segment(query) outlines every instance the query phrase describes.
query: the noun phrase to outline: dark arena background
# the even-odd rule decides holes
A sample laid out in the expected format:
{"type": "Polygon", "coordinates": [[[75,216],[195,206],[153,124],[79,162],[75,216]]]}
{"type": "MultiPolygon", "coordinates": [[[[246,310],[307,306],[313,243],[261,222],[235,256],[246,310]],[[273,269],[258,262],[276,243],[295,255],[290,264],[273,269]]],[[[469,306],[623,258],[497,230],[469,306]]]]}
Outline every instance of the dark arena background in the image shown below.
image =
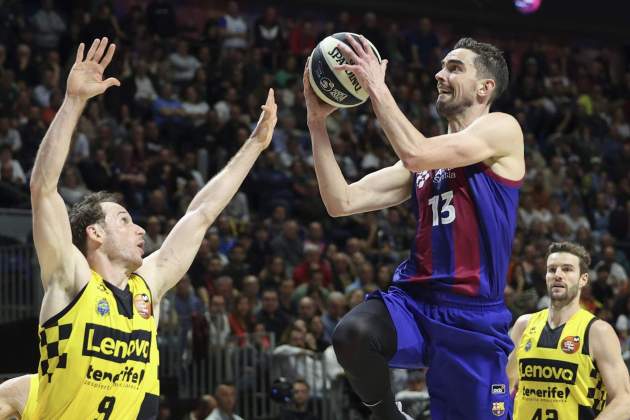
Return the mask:
{"type": "MultiPolygon", "coordinates": [[[[503,50],[510,69],[510,87],[492,108],[515,116],[525,133],[525,175],[504,298],[514,317],[548,307],[545,252],[552,241],[577,241],[591,253],[590,282],[582,291],[581,306],[611,324],[618,335],[625,364],[630,365],[630,46],[627,2],[615,0],[585,1],[545,0],[517,7],[512,0],[377,1],[373,0],[324,1],[78,0],[0,1],[0,381],[37,370],[39,354],[37,324],[43,292],[32,238],[29,181],[38,146],[64,98],[66,78],[78,44],[106,35],[118,48],[105,76],[117,76],[122,85],[90,100],[78,124],[58,189],[68,207],[93,190],[120,191],[135,222],[145,228],[145,253],[156,250],[201,186],[221,169],[251,133],[269,87],[275,88],[279,116],[271,146],[261,155],[236,196],[211,227],[187,275],[161,300],[159,328],[161,398],[160,419],[201,419],[211,414],[221,383],[236,387],[236,413],[245,419],[368,420],[369,413],[352,390],[331,346],[331,334],[340,317],[372,291],[388,288],[394,268],[408,255],[416,223],[409,203],[381,211],[339,218],[328,216],[316,182],[302,90],[302,74],[306,59],[319,40],[334,32],[363,33],[389,61],[386,81],[402,111],[421,132],[430,137],[444,133],[447,125],[436,112],[436,73],[444,56],[463,35],[497,45],[503,50]],[[307,391],[300,401],[309,410],[300,413],[293,393],[301,383],[307,391]]],[[[331,141],[344,176],[350,182],[398,160],[376,121],[369,102],[359,107],[337,111],[327,120],[331,141]]],[[[424,371],[391,370],[394,392],[415,419],[431,419],[424,371]]]]}

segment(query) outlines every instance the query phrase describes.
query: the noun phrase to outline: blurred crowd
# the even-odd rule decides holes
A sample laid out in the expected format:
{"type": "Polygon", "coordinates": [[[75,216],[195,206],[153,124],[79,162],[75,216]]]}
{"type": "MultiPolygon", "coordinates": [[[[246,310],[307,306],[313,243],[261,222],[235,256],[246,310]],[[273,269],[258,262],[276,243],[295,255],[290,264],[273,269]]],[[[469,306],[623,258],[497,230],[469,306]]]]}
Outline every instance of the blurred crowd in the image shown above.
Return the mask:
{"type": "MultiPolygon", "coordinates": [[[[545,307],[549,302],[545,282],[545,252],[550,241],[572,240],[584,245],[592,254],[591,283],[582,291],[582,305],[617,328],[626,360],[630,362],[630,289],[628,285],[630,238],[630,123],[630,56],[621,47],[573,37],[461,31],[456,25],[419,18],[388,17],[365,11],[355,15],[343,10],[327,16],[316,10],[296,12],[250,2],[225,2],[200,10],[165,0],[65,2],[3,2],[0,17],[0,207],[29,208],[28,181],[38,145],[63,100],[65,78],[78,44],[106,35],[118,45],[116,55],[107,75],[119,78],[123,84],[90,101],[78,124],[58,189],[69,207],[93,190],[120,191],[133,218],[146,229],[146,252],[155,251],[200,187],[219,171],[247,138],[257,120],[268,87],[275,87],[280,116],[271,147],[261,156],[239,192],[209,231],[189,272],[163,302],[160,329],[177,334],[176,346],[191,357],[208,345],[255,333],[274,332],[276,350],[322,352],[330,346],[331,334],[340,317],[372,290],[387,288],[396,265],[407,256],[416,225],[410,205],[337,219],[329,218],[321,201],[314,173],[301,84],[304,61],[321,38],[337,31],[363,33],[389,61],[387,81],[401,109],[418,129],[428,136],[444,133],[446,126],[435,110],[436,89],[434,75],[448,49],[463,35],[494,43],[504,50],[511,70],[511,86],[494,108],[516,116],[525,134],[527,168],[505,297],[515,316],[545,307]],[[191,15],[204,12],[201,25],[184,24],[191,15]]],[[[397,160],[368,105],[335,112],[329,120],[329,132],[340,167],[349,183],[397,160]]],[[[224,400],[231,391],[229,383],[217,391],[224,400]]],[[[274,343],[263,339],[258,345],[268,349],[274,343]]]]}

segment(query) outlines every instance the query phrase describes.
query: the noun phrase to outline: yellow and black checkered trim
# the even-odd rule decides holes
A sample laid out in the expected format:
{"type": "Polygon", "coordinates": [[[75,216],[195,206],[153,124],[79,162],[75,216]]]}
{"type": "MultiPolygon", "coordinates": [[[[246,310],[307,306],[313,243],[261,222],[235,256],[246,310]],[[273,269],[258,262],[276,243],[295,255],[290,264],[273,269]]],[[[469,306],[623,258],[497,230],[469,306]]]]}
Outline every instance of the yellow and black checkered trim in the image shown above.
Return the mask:
{"type": "Polygon", "coordinates": [[[72,324],[59,324],[56,321],[46,328],[40,331],[40,361],[39,368],[41,377],[47,376],[48,382],[51,382],[53,373],[58,368],[65,368],[67,363],[67,353],[62,350],[65,350],[67,340],[69,339],[72,331],[72,324]]]}

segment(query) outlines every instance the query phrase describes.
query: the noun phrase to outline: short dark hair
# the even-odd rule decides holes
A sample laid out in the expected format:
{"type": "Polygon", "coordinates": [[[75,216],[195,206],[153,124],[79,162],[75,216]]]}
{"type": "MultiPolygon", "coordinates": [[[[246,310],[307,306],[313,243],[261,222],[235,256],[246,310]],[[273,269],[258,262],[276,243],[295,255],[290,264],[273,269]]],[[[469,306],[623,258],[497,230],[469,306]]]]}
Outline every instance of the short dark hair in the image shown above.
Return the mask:
{"type": "Polygon", "coordinates": [[[568,242],[553,242],[549,247],[546,256],[546,260],[552,253],[560,253],[562,252],[571,254],[577,256],[579,260],[580,275],[588,271],[591,261],[591,257],[589,252],[582,246],[576,243],[568,242]]]}
{"type": "Polygon", "coordinates": [[[506,61],[501,50],[495,46],[491,44],[479,42],[471,38],[467,37],[461,39],[455,44],[454,49],[462,48],[473,51],[476,55],[473,62],[476,69],[477,73],[480,78],[488,78],[495,81],[495,88],[490,99],[489,103],[493,102],[506,90],[509,80],[509,74],[506,61]]]}
{"type": "Polygon", "coordinates": [[[87,250],[87,237],[86,228],[93,224],[103,222],[105,218],[105,215],[100,204],[104,202],[114,202],[120,204],[123,202],[121,194],[112,193],[105,191],[99,191],[99,192],[88,194],[80,201],[73,206],[69,213],[73,244],[85,255],[87,250]]]}

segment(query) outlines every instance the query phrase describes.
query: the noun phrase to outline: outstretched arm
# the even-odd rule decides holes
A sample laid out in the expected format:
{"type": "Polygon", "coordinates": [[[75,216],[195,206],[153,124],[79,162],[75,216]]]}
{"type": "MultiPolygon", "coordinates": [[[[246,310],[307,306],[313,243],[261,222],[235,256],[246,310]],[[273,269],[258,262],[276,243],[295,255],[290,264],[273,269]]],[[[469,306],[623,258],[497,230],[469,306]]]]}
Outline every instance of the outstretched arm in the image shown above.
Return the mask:
{"type": "Polygon", "coordinates": [[[402,112],[385,83],[386,60],[380,63],[364,37],[360,37],[361,43],[348,36],[348,42],[352,45],[353,50],[341,42],[339,47],[352,64],[344,64],[337,67],[342,70],[352,71],[369,93],[374,111],[394,150],[407,169],[415,171],[444,168],[461,167],[488,160],[495,162],[501,160],[502,164],[493,169],[499,170],[499,174],[511,179],[520,179],[524,173],[523,150],[523,135],[518,123],[511,115],[500,113],[493,113],[482,116],[465,129],[459,132],[428,138],[415,128],[402,112]]]}
{"type": "Polygon", "coordinates": [[[621,355],[620,341],[611,325],[604,321],[598,320],[593,323],[591,327],[589,345],[592,358],[596,362],[606,388],[607,396],[607,404],[604,410],[597,416],[597,420],[630,420],[630,377],[621,355]]]}
{"type": "Polygon", "coordinates": [[[107,49],[107,37],[94,42],[84,58],[84,43],[79,46],[74,64],[68,76],[66,95],[64,101],[42,141],[38,151],[33,169],[30,185],[33,214],[33,237],[41,269],[43,286],[47,289],[51,281],[59,282],[71,290],[79,290],[72,282],[77,278],[75,269],[79,268],[83,271],[87,268],[87,263],[77,248],[73,246],[70,225],[65,205],[57,190],[57,186],[64,163],[67,157],[73,131],[88,99],[103,92],[111,86],[121,84],[114,78],[102,80],[103,73],[113,56],[115,47],[112,43],[107,49]],[[78,261],[82,266],[78,267],[78,261]]]}
{"type": "Polygon", "coordinates": [[[187,212],[178,222],[165,240],[161,248],[146,258],[138,273],[147,280],[155,297],[159,300],[166,292],[178,282],[189,268],[195,256],[207,230],[227,205],[235,194],[261,152],[269,145],[277,119],[277,107],[275,102],[273,90],[271,88],[258,123],[251,136],[221,172],[206,184],[196,195],[191,202],[187,212]]]}
{"type": "Polygon", "coordinates": [[[308,125],[311,138],[315,169],[321,197],[329,214],[334,217],[376,210],[399,204],[409,198],[411,189],[411,173],[399,162],[391,167],[385,168],[370,174],[358,181],[348,185],[335,158],[328,134],[325,121],[327,116],[334,111],[333,107],[322,102],[316,97],[310,85],[307,64],[303,75],[304,92],[308,113],[308,125]]]}

